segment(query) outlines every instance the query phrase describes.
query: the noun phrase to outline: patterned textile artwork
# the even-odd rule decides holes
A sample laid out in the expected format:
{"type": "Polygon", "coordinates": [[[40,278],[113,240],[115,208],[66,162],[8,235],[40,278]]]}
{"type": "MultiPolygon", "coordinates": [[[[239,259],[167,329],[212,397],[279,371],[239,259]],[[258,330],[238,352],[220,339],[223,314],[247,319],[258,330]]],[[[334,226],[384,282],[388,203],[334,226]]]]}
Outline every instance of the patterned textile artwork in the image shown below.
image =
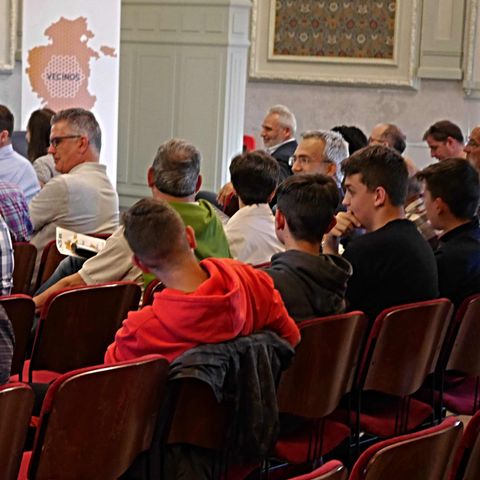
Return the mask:
{"type": "Polygon", "coordinates": [[[395,21],[397,0],[272,0],[272,8],[275,8],[273,44],[269,48],[274,57],[280,56],[319,57],[344,57],[358,59],[393,59],[394,48],[395,21]]]}

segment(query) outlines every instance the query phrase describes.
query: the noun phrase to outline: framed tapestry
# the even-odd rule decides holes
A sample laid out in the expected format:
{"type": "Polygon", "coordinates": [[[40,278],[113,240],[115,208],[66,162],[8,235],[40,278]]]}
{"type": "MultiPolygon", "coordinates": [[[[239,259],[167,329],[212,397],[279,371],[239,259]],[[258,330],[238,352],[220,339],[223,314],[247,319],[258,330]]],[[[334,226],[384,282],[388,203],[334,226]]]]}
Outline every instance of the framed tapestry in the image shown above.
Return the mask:
{"type": "Polygon", "coordinates": [[[419,44],[420,0],[254,0],[252,14],[252,37],[250,64],[250,78],[257,79],[372,86],[415,87],[419,44]]]}
{"type": "Polygon", "coordinates": [[[10,72],[14,69],[15,61],[16,37],[17,15],[17,0],[0,0],[0,68],[0,72],[10,72]]]}

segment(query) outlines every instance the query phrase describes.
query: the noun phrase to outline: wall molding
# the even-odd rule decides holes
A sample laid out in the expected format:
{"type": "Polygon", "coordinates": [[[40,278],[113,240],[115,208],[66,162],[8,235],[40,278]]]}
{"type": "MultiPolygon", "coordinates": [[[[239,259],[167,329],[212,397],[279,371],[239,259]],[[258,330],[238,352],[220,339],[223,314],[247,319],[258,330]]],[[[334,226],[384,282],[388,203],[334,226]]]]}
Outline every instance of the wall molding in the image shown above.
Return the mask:
{"type": "Polygon", "coordinates": [[[12,73],[15,66],[15,58],[17,42],[17,8],[18,10],[17,0],[2,0],[2,8],[7,9],[7,15],[0,19],[0,30],[2,37],[0,42],[7,46],[6,50],[0,57],[0,73],[12,73]]]}

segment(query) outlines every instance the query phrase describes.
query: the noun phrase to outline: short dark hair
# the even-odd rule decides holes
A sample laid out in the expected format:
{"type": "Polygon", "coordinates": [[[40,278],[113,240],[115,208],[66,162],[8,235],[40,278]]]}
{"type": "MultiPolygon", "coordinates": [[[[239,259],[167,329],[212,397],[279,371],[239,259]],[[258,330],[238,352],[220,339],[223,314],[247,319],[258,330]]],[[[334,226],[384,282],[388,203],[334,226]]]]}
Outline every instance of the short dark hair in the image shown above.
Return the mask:
{"type": "Polygon", "coordinates": [[[470,219],[475,215],[478,207],[479,199],[479,175],[475,168],[469,162],[464,159],[458,158],[450,158],[441,162],[430,165],[416,174],[420,180],[424,180],[432,198],[441,198],[448,206],[452,214],[459,219],[470,219]]]}
{"type": "Polygon", "coordinates": [[[197,185],[200,169],[201,156],[198,149],[183,139],[174,138],[167,141],[160,145],[154,159],[152,167],[155,187],[160,191],[166,194],[176,197],[186,197],[194,194],[197,185]]]}
{"type": "Polygon", "coordinates": [[[391,147],[399,153],[402,154],[406,147],[406,135],[401,131],[399,127],[393,124],[386,124],[386,127],[381,136],[383,140],[387,142],[391,147]]]}
{"type": "Polygon", "coordinates": [[[8,133],[9,137],[11,137],[13,132],[14,122],[14,117],[12,113],[6,106],[2,105],[0,105],[0,132],[6,130],[8,133]]]}
{"type": "Polygon", "coordinates": [[[152,198],[145,198],[137,202],[123,215],[124,235],[132,251],[140,258],[159,262],[171,259],[174,264],[178,254],[183,254],[189,250],[185,235],[185,226],[180,216],[166,201],[152,198]]]}
{"type": "Polygon", "coordinates": [[[51,118],[55,115],[54,111],[47,108],[35,110],[30,116],[27,126],[27,130],[29,133],[29,139],[27,155],[30,161],[32,162],[39,157],[47,154],[48,149],[50,142],[51,118]]]}
{"type": "Polygon", "coordinates": [[[404,205],[406,199],[408,178],[408,172],[406,164],[402,156],[396,151],[391,148],[380,145],[370,145],[356,152],[342,162],[342,170],[345,177],[360,173],[362,182],[371,192],[380,186],[384,188],[390,199],[390,203],[394,206],[400,206],[404,205]]]}
{"type": "Polygon", "coordinates": [[[423,136],[423,140],[427,140],[427,136],[431,136],[434,140],[443,142],[447,141],[448,137],[451,137],[463,144],[464,142],[464,137],[461,130],[459,126],[448,120],[443,120],[435,123],[429,127],[423,136]]]}
{"type": "Polygon", "coordinates": [[[340,126],[335,126],[330,130],[340,133],[344,139],[348,144],[349,155],[353,154],[356,151],[368,145],[368,140],[366,136],[363,131],[359,128],[355,126],[350,126],[342,125],[340,126]]]}
{"type": "Polygon", "coordinates": [[[83,135],[87,137],[91,145],[95,148],[98,153],[100,153],[102,145],[102,136],[99,124],[95,116],[91,111],[81,108],[68,108],[60,111],[53,116],[51,120],[52,125],[62,121],[67,122],[70,128],[77,134],[83,135]]]}
{"type": "Polygon", "coordinates": [[[231,177],[231,181],[238,196],[245,205],[250,205],[263,203],[267,203],[270,197],[275,190],[278,184],[280,169],[277,160],[264,151],[259,150],[238,155],[233,158],[229,168],[231,177]]]}
{"type": "Polygon", "coordinates": [[[335,214],[339,201],[339,192],[335,181],[332,177],[320,174],[298,174],[290,177],[280,184],[277,193],[277,208],[284,215],[291,233],[295,239],[314,243],[321,241],[335,214]]]}

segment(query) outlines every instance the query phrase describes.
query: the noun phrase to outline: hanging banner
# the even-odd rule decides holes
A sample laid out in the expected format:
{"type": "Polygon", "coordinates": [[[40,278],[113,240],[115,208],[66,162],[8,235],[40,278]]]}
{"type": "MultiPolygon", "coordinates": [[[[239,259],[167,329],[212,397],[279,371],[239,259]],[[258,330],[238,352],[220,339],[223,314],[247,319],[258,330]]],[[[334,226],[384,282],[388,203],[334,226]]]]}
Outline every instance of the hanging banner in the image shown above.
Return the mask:
{"type": "Polygon", "coordinates": [[[80,107],[93,111],[99,123],[102,131],[102,147],[100,162],[107,165],[107,172],[113,184],[116,185],[118,115],[120,24],[120,0],[53,0],[23,0],[22,70],[22,124],[25,129],[31,113],[37,109],[46,107],[56,111],[73,107],[80,107]]]}

